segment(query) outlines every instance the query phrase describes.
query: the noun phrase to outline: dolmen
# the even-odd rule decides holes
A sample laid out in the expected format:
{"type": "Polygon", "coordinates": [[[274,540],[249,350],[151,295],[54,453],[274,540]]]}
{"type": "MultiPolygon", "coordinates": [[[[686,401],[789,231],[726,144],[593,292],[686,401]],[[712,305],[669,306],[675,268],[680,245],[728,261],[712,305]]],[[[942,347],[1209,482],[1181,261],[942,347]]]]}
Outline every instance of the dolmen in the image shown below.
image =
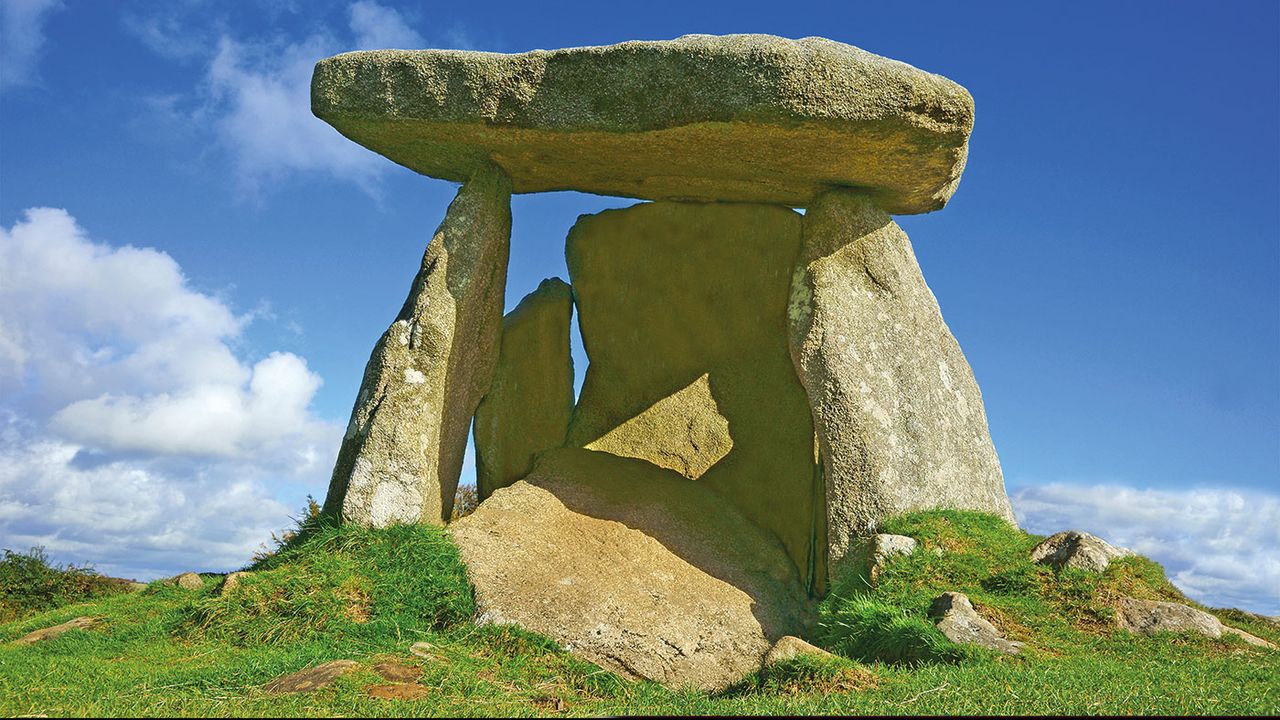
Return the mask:
{"type": "Polygon", "coordinates": [[[319,61],[312,80],[312,111],[348,138],[422,174],[462,184],[426,251],[403,306],[372,352],[333,473],[323,512],[347,524],[448,523],[470,428],[474,428],[480,507],[450,526],[475,588],[481,622],[516,623],[626,677],[711,689],[723,688],[756,669],[775,640],[803,633],[830,578],[884,516],[932,507],[981,510],[1013,520],[976,380],[917,265],[910,241],[891,216],[936,211],[954,194],[966,161],[974,106],[968,91],[947,79],[830,39],[691,35],[674,40],[510,54],[445,50],[387,50],[347,53],[319,61]],[[649,201],[580,217],[567,233],[568,280],[548,279],[504,316],[512,193],[573,190],[649,201]],[[575,399],[569,335],[575,312],[589,364],[575,399]]]}

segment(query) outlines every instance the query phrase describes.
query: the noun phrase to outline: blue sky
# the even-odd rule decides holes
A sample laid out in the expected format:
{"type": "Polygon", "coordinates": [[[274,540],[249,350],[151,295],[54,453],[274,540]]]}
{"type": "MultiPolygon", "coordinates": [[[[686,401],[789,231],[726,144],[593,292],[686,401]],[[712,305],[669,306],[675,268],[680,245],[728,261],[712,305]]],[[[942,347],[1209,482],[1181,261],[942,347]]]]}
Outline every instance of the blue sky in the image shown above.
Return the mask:
{"type": "MultiPolygon", "coordinates": [[[[119,2],[0,0],[0,485],[0,547],[48,546],[54,557],[145,578],[180,570],[234,568],[311,494],[322,499],[333,455],[371,346],[399,308],[423,249],[456,188],[401,168],[345,140],[308,113],[307,81],[316,58],[371,47],[451,47],[508,52],[705,33],[764,32],[791,37],[822,35],[945,75],[971,90],[977,109],[968,168],[955,198],[942,212],[899,218],[983,390],[992,432],[1020,520],[1036,532],[1079,526],[1151,555],[1194,597],[1280,614],[1280,5],[1273,3],[646,3],[643,8],[586,3],[292,2],[119,2]]],[[[547,276],[565,276],[562,242],[577,215],[632,204],[630,200],[559,192],[515,198],[508,308],[547,276]]]]}

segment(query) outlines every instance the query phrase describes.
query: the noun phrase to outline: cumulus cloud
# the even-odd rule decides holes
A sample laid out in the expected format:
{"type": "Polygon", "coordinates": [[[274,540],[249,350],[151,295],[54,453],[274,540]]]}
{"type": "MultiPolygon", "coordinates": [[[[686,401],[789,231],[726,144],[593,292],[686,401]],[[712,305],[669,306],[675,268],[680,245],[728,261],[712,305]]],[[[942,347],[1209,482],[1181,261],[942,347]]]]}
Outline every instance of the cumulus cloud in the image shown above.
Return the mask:
{"type": "MultiPolygon", "coordinates": [[[[237,33],[216,18],[209,17],[210,7],[164,9],[151,16],[128,16],[125,26],[152,51],[179,62],[200,61],[206,65],[201,85],[190,93],[154,98],[147,104],[157,119],[185,129],[194,126],[211,130],[233,165],[242,195],[257,198],[274,185],[294,175],[319,175],[354,182],[376,197],[379,179],[391,166],[386,160],[346,139],[310,112],[310,80],[315,61],[340,52],[362,49],[426,47],[427,43],[398,10],[370,0],[359,0],[347,6],[346,27],[334,30],[322,28],[305,37],[237,33]],[[210,36],[209,26],[219,29],[210,36]]],[[[449,41],[466,38],[461,26],[455,26],[445,33],[449,41]]]]}
{"type": "Polygon", "coordinates": [[[1280,614],[1280,496],[1233,489],[1156,490],[1112,485],[1078,485],[1055,483],[1017,489],[1011,497],[1019,523],[1030,532],[1046,534],[1070,528],[1090,532],[1162,563],[1170,579],[1190,597],[1211,606],[1235,607],[1271,615],[1280,614]]]}
{"type": "Polygon", "coordinates": [[[0,4],[0,93],[15,86],[31,84],[38,79],[37,65],[46,40],[44,26],[49,16],[63,4],[58,0],[7,0],[0,4]]]}
{"type": "Polygon", "coordinates": [[[372,0],[360,0],[349,7],[350,27],[355,36],[355,49],[415,49],[425,47],[425,42],[421,36],[407,24],[401,14],[395,9],[382,6],[372,0]]]}
{"type": "Polygon", "coordinates": [[[63,557],[146,577],[187,568],[216,569],[241,565],[262,540],[288,523],[288,509],[274,499],[269,488],[284,480],[314,488],[323,487],[341,429],[316,417],[308,408],[321,380],[299,356],[275,351],[251,363],[236,353],[236,344],[252,316],[236,314],[220,299],[193,290],[172,257],[152,249],[95,243],[66,211],[38,207],[0,235],[0,536],[7,547],[42,544],[63,557]]]}

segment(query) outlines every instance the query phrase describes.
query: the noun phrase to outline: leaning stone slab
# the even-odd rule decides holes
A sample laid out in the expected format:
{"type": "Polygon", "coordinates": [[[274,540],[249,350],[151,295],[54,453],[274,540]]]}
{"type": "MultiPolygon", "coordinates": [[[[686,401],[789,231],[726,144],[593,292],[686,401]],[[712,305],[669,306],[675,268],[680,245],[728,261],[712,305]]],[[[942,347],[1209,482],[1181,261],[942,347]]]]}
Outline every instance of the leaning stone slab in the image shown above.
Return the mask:
{"type": "Polygon", "coordinates": [[[966,595],[956,592],[946,592],[934,600],[929,611],[929,616],[935,619],[937,628],[949,639],[956,643],[977,645],[1008,654],[1019,654],[1024,643],[1006,640],[993,625],[977,613],[966,595]]]}
{"type": "Polygon", "coordinates": [[[988,430],[981,394],[967,361],[943,319],[936,300],[924,280],[907,236],[867,194],[839,189],[822,195],[803,217],[803,244],[792,282],[788,315],[791,355],[810,402],[825,475],[827,519],[831,566],[836,568],[859,536],[869,535],[882,518],[905,511],[940,508],[991,512],[1014,522],[999,464],[988,430]]]}
{"type": "Polygon", "coordinates": [[[1060,532],[1050,536],[1035,546],[1031,552],[1031,560],[1037,563],[1050,565],[1056,568],[1071,567],[1096,572],[1103,572],[1112,560],[1133,555],[1132,551],[1114,546],[1094,535],[1079,531],[1072,530],[1060,532]]]}
{"type": "Polygon", "coordinates": [[[383,50],[347,53],[322,60],[315,67],[311,88],[313,113],[354,141],[422,174],[460,182],[489,160],[498,164],[512,177],[515,193],[568,190],[659,200],[738,201],[805,207],[823,190],[840,186],[864,187],[881,207],[894,214],[929,212],[943,206],[956,189],[967,155],[967,139],[973,123],[973,102],[966,89],[938,75],[837,42],[817,37],[793,40],[767,35],[687,35],[671,41],[635,41],[609,46],[507,54],[450,50],[383,50]]]}
{"type": "Polygon", "coordinates": [[[476,456],[476,483],[480,500],[486,499],[496,489],[511,484],[529,474],[537,452],[563,446],[574,403],[574,377],[570,346],[570,325],[573,301],[571,287],[556,277],[544,281],[504,318],[500,352],[490,389],[477,409],[473,427],[476,456]]]}
{"type": "Polygon", "coordinates": [[[339,677],[357,667],[358,663],[350,660],[335,660],[282,676],[272,681],[263,687],[264,692],[271,694],[284,694],[314,691],[330,684],[339,677]]]}
{"type": "Polygon", "coordinates": [[[323,510],[326,515],[362,525],[381,527],[397,523],[443,524],[450,518],[472,416],[483,395],[488,391],[499,348],[511,224],[509,179],[495,166],[483,166],[461,187],[426,250],[407,299],[394,323],[380,338],[370,358],[337,459],[323,510]]]}
{"type": "Polygon", "coordinates": [[[91,629],[100,623],[99,619],[86,616],[81,616],[58,625],[34,631],[13,642],[18,645],[25,645],[32,644],[57,637],[70,631],[79,629],[84,630],[91,629]]]}
{"type": "Polygon", "coordinates": [[[566,258],[579,314],[579,323],[589,363],[568,436],[568,445],[641,460],[673,471],[716,492],[751,521],[780,538],[807,585],[819,593],[826,574],[823,493],[814,456],[814,433],[808,401],[790,360],[785,326],[791,271],[800,243],[801,215],[787,208],[751,204],[654,202],[580,217],[567,237],[566,258]]]}
{"type": "Polygon", "coordinates": [[[673,686],[720,689],[759,669],[764,654],[781,636],[802,633],[811,617],[811,604],[779,540],[756,527],[704,485],[643,461],[573,448],[544,452],[530,477],[497,491],[472,514],[449,525],[475,589],[479,623],[512,623],[547,636],[579,656],[626,677],[649,679],[673,686]]]}

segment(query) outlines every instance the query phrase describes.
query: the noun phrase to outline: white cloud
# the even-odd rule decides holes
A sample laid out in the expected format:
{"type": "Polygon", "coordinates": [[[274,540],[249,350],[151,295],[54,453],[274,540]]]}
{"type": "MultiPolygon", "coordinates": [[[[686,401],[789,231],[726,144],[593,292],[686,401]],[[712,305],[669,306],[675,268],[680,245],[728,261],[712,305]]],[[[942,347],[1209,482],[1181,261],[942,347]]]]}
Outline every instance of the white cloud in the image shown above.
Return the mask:
{"type": "Polygon", "coordinates": [[[39,207],[9,229],[0,228],[0,421],[0,541],[8,548],[41,543],[68,560],[98,562],[100,568],[147,576],[193,568],[226,568],[242,564],[271,531],[287,525],[289,509],[273,499],[269,488],[291,480],[300,499],[302,486],[323,489],[342,428],[315,417],[308,408],[321,381],[299,356],[276,351],[250,364],[234,348],[251,316],[237,316],[223,301],[191,289],[176,262],[158,250],[94,243],[66,211],[39,207]]]}
{"type": "Polygon", "coordinates": [[[60,0],[4,0],[0,5],[0,92],[16,86],[31,84],[37,80],[37,64],[45,42],[44,25],[52,11],[62,8],[60,0]]]}
{"type": "Polygon", "coordinates": [[[417,49],[425,47],[425,41],[416,31],[409,27],[399,12],[395,9],[382,6],[372,0],[360,0],[349,7],[350,27],[355,36],[355,49],[417,49]]]}
{"type": "Polygon", "coordinates": [[[1028,531],[1045,534],[1072,528],[1087,531],[1161,562],[1171,580],[1191,598],[1212,606],[1235,607],[1271,615],[1280,614],[1280,496],[1232,489],[1144,490],[1115,485],[1076,485],[1056,483],[1017,489],[1011,496],[1019,523],[1028,531]]]}

